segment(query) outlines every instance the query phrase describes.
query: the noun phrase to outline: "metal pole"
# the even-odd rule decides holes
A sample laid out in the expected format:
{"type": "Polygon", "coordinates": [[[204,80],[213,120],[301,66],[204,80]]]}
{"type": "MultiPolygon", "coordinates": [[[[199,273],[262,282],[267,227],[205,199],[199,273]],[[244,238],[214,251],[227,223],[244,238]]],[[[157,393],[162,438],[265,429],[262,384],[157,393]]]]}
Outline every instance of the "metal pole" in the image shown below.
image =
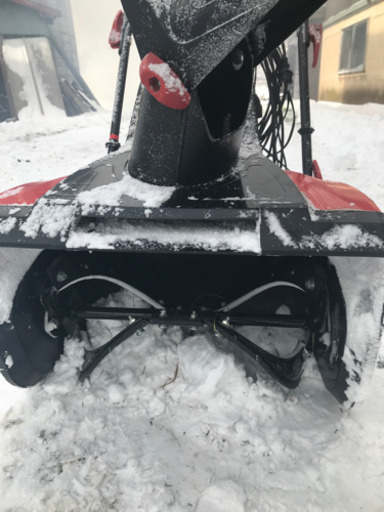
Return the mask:
{"type": "Polygon", "coordinates": [[[312,146],[311,135],[314,130],[311,126],[310,117],[310,104],[309,91],[308,68],[308,53],[309,39],[308,20],[298,29],[298,49],[299,71],[300,99],[301,127],[298,131],[301,136],[302,146],[302,169],[304,174],[311,176],[313,175],[312,146]]]}
{"type": "Polygon", "coordinates": [[[109,153],[116,151],[121,147],[119,140],[121,121],[125,90],[128,66],[132,32],[126,16],[124,14],[123,31],[123,37],[120,55],[120,61],[115,96],[109,140],[106,144],[109,153]]]}

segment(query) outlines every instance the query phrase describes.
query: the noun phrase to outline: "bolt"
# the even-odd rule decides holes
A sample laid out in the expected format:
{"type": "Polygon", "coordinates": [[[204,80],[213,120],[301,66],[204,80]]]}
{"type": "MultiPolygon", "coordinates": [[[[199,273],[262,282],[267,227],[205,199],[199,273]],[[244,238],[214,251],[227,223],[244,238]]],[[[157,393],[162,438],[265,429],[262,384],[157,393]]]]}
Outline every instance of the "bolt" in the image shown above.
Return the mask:
{"type": "Polygon", "coordinates": [[[136,336],[139,337],[143,335],[144,333],[144,329],[138,329],[136,332],[136,336]]]}
{"type": "Polygon", "coordinates": [[[197,315],[196,311],[193,311],[190,316],[191,320],[196,320],[197,316],[197,315]]]}
{"type": "Polygon", "coordinates": [[[222,323],[226,326],[229,326],[230,322],[230,318],[228,317],[226,317],[223,321],[222,323]]]}
{"type": "Polygon", "coordinates": [[[68,277],[65,271],[59,271],[56,278],[57,282],[62,283],[67,280],[68,277]]]}
{"type": "Polygon", "coordinates": [[[167,313],[166,310],[161,310],[159,315],[161,319],[162,318],[166,318],[167,317],[167,313]]]}
{"type": "Polygon", "coordinates": [[[305,281],[305,288],[310,291],[313,291],[315,289],[316,285],[316,284],[313,278],[310,278],[305,281]]]}

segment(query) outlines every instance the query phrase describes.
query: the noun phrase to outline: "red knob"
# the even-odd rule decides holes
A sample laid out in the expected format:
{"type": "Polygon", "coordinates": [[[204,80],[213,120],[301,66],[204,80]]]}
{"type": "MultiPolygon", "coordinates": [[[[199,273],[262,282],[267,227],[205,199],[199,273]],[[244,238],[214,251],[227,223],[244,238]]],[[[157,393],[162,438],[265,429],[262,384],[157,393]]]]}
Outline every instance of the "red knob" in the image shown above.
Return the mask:
{"type": "Polygon", "coordinates": [[[173,109],[182,110],[188,107],[191,100],[191,96],[184,84],[178,76],[167,63],[150,51],[143,59],[140,66],[140,78],[142,83],[153,97],[162,104],[173,109]]]}

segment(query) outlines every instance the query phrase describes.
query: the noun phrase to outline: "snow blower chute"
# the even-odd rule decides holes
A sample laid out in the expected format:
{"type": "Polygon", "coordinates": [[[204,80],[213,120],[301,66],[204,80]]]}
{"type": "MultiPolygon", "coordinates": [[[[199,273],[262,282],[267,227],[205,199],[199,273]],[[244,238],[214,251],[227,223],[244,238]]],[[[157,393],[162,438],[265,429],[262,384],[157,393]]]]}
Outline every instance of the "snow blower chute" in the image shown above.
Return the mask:
{"type": "Polygon", "coordinates": [[[372,374],[379,345],[383,295],[384,217],[375,204],[352,186],[324,181],[316,163],[312,162],[307,67],[308,26],[306,20],[324,0],[171,0],[122,0],[124,12],[116,21],[121,37],[115,31],[110,43],[120,47],[121,63],[108,155],[62,180],[24,185],[0,194],[1,285],[10,298],[0,309],[0,365],[3,376],[11,383],[23,387],[35,385],[50,373],[62,352],[65,336],[74,335],[87,339],[89,323],[95,319],[124,320],[125,328],[99,348],[88,348],[80,378],[85,380],[114,347],[152,324],[207,330],[231,347],[252,374],[261,366],[283,385],[294,389],[300,382],[306,353],[315,354],[325,385],[338,401],[350,405],[361,398],[360,390],[372,374]],[[298,28],[301,96],[301,133],[303,141],[303,173],[286,170],[284,132],[292,75],[281,43],[298,28]],[[120,118],[131,33],[135,39],[141,59],[141,82],[127,143],[119,149],[120,118]],[[264,110],[255,92],[255,69],[264,69],[270,92],[270,103],[264,110]],[[130,300],[115,308],[101,299],[123,289],[130,300]]]}

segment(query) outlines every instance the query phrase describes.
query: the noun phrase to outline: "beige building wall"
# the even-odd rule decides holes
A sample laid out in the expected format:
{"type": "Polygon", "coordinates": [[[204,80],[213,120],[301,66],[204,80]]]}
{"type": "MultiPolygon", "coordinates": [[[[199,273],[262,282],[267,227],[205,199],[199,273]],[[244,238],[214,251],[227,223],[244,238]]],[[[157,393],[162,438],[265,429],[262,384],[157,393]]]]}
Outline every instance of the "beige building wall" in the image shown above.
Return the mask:
{"type": "Polygon", "coordinates": [[[319,100],[359,104],[370,102],[384,103],[384,2],[380,2],[324,29],[323,35],[319,92],[319,100]],[[342,36],[342,30],[367,18],[367,33],[365,63],[364,71],[352,73],[339,74],[339,67],[342,36]]]}

